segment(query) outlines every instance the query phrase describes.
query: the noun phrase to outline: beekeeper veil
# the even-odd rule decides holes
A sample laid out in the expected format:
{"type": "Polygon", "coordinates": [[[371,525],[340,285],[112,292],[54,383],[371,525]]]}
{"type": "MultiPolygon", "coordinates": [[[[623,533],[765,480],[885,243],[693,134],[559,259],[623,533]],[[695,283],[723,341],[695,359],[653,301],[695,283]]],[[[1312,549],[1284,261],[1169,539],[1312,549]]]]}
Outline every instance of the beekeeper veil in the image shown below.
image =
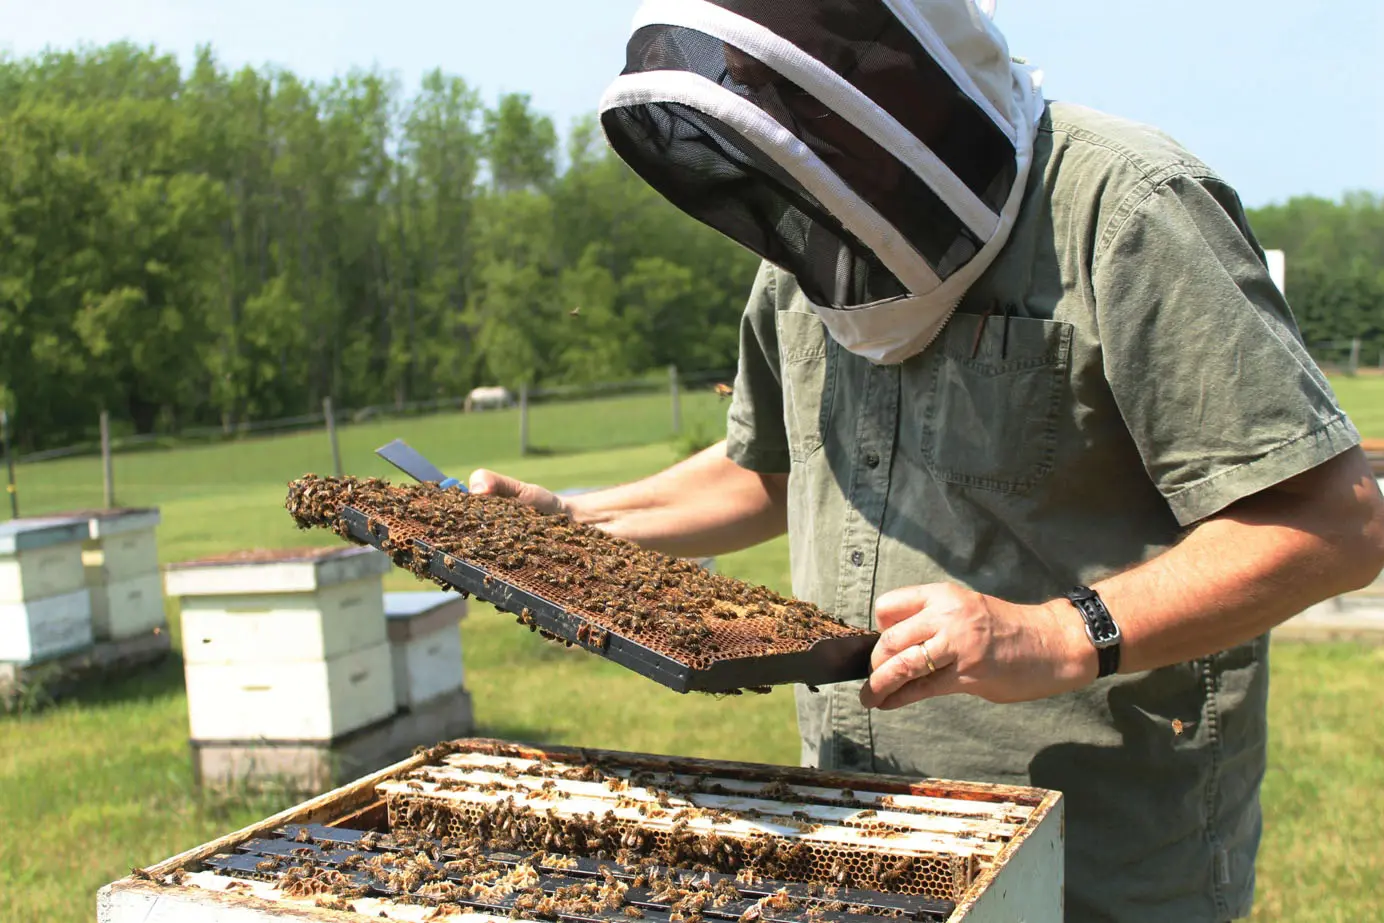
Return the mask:
{"type": "Polygon", "coordinates": [[[878,363],[897,363],[922,350],[937,336],[965,292],[996,257],[1012,228],[1030,168],[1035,127],[1043,108],[1037,72],[1011,61],[1005,41],[989,18],[994,0],[647,0],[636,15],[625,68],[600,103],[603,129],[612,147],[642,178],[678,207],[792,274],[838,343],[878,363]]]}

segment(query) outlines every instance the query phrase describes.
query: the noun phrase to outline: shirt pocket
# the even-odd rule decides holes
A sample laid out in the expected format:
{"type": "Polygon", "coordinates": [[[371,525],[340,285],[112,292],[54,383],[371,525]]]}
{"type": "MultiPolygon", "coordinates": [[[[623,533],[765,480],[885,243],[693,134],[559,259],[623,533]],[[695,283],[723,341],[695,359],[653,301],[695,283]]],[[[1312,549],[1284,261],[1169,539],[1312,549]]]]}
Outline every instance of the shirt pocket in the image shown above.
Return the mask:
{"type": "Polygon", "coordinates": [[[832,356],[833,345],[823,323],[815,314],[795,311],[781,311],[776,314],[776,331],[779,345],[785,413],[785,423],[790,459],[795,462],[804,462],[822,448],[825,433],[830,420],[835,366],[832,356]]]}
{"type": "Polygon", "coordinates": [[[929,378],[927,408],[922,433],[922,456],[931,473],[942,482],[980,489],[1018,493],[1027,492],[1052,469],[1057,451],[1058,425],[1069,372],[1072,326],[1066,323],[1029,318],[959,314],[950,321],[928,367],[929,378]]]}

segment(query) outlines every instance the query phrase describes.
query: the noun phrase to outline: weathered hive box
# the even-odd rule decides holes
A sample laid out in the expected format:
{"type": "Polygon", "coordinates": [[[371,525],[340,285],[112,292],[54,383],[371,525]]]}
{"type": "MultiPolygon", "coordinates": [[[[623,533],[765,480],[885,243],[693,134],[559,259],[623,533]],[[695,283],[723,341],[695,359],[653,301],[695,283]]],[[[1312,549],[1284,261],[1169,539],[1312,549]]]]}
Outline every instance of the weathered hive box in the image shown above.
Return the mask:
{"type": "Polygon", "coordinates": [[[1060,923],[1063,917],[1063,834],[1061,794],[1045,790],[561,748],[535,749],[497,741],[463,740],[440,747],[107,886],[96,896],[99,923],[264,923],[292,920],[460,920],[477,923],[543,919],[571,923],[675,923],[679,921],[789,923],[1060,923]]]}
{"type": "Polygon", "coordinates": [[[68,518],[17,519],[0,525],[0,661],[27,664],[48,660],[92,645],[91,603],[82,568],[81,551],[87,528],[85,521],[68,518]]]}
{"type": "Polygon", "coordinates": [[[70,594],[86,587],[81,551],[88,527],[85,521],[68,517],[45,517],[14,520],[0,524],[0,604],[18,603],[70,594]]]}
{"type": "Polygon", "coordinates": [[[392,715],[395,707],[391,656],[383,611],[382,574],[390,568],[386,556],[367,549],[297,549],[240,553],[176,565],[166,575],[167,592],[181,600],[183,643],[191,736],[194,741],[329,741],[392,715]]]}
{"type": "Polygon", "coordinates": [[[384,605],[392,654],[396,705],[401,708],[411,709],[464,686],[464,675],[459,624],[467,610],[466,600],[458,594],[449,592],[404,592],[384,594],[384,605]]]}
{"type": "Polygon", "coordinates": [[[86,583],[91,592],[93,632],[96,641],[117,641],[146,634],[165,625],[163,584],[159,569],[156,530],[161,520],[158,509],[114,509],[79,513],[88,520],[89,534],[82,551],[86,583]]]}

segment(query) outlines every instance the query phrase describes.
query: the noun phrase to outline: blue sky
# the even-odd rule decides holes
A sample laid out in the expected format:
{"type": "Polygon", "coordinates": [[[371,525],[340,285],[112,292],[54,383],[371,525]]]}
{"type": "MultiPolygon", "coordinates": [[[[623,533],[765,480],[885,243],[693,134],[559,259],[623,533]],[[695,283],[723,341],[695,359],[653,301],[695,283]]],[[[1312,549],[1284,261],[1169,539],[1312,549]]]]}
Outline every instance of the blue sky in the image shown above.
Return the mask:
{"type": "MultiPolygon", "coordinates": [[[[1250,207],[1306,193],[1334,197],[1351,188],[1384,192],[1384,82],[1373,65],[1384,48],[1384,2],[1376,0],[1326,4],[1239,0],[999,0],[997,20],[1010,39],[1011,50],[1045,69],[1048,96],[1082,103],[1157,125],[1172,134],[1235,184],[1250,207]]],[[[461,75],[491,98],[499,91],[524,91],[562,126],[593,108],[606,84],[621,68],[627,25],[636,0],[526,0],[522,2],[395,0],[391,3],[339,0],[0,0],[0,49],[16,54],[126,38],[189,58],[198,43],[211,42],[227,65],[276,63],[309,78],[328,78],[354,67],[375,65],[397,73],[409,86],[433,66],[461,75]]]]}

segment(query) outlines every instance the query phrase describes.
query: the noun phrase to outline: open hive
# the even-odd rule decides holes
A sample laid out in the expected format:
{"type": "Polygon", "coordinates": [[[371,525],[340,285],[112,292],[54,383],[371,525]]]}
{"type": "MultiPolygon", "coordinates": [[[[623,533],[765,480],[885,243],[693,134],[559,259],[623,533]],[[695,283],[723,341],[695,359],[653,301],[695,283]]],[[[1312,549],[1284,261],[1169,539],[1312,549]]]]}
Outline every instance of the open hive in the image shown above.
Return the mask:
{"type": "Polygon", "coordinates": [[[381,480],[308,476],[291,484],[286,505],[301,527],[329,527],[350,541],[373,545],[391,554],[395,564],[446,587],[472,593],[519,617],[519,621],[551,638],[583,647],[679,691],[729,692],[795,682],[815,685],[862,678],[869,673],[869,656],[877,635],[842,624],[814,606],[735,579],[709,573],[692,563],[646,550],[560,515],[546,515],[511,499],[437,489],[436,485],[392,486],[381,480]]]}
{"type": "Polygon", "coordinates": [[[453,919],[484,923],[515,919],[592,923],[833,923],[1051,921],[1061,920],[1062,858],[1060,795],[1043,790],[893,778],[561,748],[538,750],[495,741],[458,741],[103,889],[97,905],[102,923],[137,921],[156,905],[165,919],[254,921],[348,914],[408,921],[453,919]]]}

